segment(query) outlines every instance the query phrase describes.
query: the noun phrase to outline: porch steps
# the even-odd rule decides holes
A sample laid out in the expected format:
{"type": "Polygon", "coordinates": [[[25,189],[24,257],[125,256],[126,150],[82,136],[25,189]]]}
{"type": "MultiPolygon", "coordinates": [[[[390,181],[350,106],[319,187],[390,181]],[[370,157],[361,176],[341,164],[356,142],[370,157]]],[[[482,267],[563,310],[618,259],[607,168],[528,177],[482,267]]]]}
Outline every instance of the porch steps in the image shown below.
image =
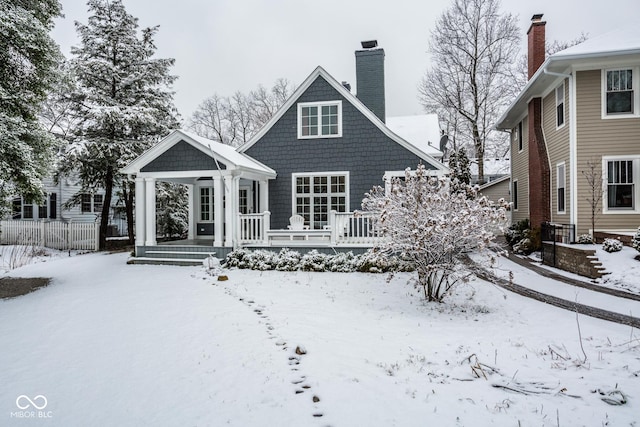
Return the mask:
{"type": "Polygon", "coordinates": [[[132,257],[127,260],[127,264],[144,265],[165,265],[188,266],[199,266],[203,264],[203,259],[172,258],[146,257],[132,257]]]}

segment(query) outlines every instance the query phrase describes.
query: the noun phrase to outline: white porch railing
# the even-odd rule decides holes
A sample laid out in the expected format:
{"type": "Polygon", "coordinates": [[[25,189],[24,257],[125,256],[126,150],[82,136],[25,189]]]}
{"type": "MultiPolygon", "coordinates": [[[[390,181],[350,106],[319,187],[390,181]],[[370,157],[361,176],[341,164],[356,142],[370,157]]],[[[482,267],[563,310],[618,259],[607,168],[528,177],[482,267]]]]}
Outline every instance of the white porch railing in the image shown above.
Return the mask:
{"type": "Polygon", "coordinates": [[[238,231],[239,235],[238,242],[242,245],[268,245],[268,233],[270,222],[270,211],[266,211],[262,213],[242,214],[238,214],[238,231]]]}
{"type": "Polygon", "coordinates": [[[378,224],[378,214],[361,212],[357,214],[350,212],[343,213],[334,211],[330,211],[330,224],[332,235],[331,240],[333,244],[373,246],[380,241],[382,237],[378,224]]]}
{"type": "Polygon", "coordinates": [[[353,212],[340,213],[332,210],[329,216],[329,223],[324,230],[270,230],[270,213],[238,214],[238,242],[240,246],[252,245],[271,246],[276,245],[280,246],[290,244],[316,246],[373,246],[382,239],[377,222],[377,215],[370,213],[358,213],[357,215],[353,212]]]}
{"type": "Polygon", "coordinates": [[[7,220],[2,220],[0,223],[0,244],[24,244],[37,245],[54,249],[65,250],[99,250],[99,224],[92,222],[77,222],[45,221],[7,220]]]}

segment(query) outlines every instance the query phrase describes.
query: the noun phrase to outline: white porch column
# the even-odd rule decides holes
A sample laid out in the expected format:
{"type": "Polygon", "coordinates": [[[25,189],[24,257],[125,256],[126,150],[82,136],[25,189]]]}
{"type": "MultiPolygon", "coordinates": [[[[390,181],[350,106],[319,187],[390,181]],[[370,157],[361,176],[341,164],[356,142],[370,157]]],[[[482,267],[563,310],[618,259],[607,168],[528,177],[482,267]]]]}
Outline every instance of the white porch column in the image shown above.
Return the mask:
{"type": "Polygon", "coordinates": [[[268,189],[268,180],[260,180],[259,183],[259,212],[264,212],[269,210],[268,201],[269,194],[268,189]]]}
{"type": "Polygon", "coordinates": [[[221,176],[214,176],[213,179],[214,189],[213,187],[214,199],[214,246],[219,247],[223,246],[223,222],[224,214],[223,197],[225,193],[223,188],[221,176]]]}
{"type": "Polygon", "coordinates": [[[234,233],[233,224],[234,223],[233,219],[236,214],[234,209],[233,196],[234,192],[233,187],[235,181],[231,175],[225,175],[224,178],[224,190],[226,206],[225,207],[225,247],[233,247],[233,237],[234,233]]]}
{"type": "Polygon", "coordinates": [[[143,177],[136,177],[135,182],[135,246],[144,246],[145,242],[145,208],[146,204],[145,189],[145,182],[143,177]]]}
{"type": "Polygon", "coordinates": [[[187,184],[188,204],[188,234],[187,239],[191,240],[195,239],[195,220],[197,213],[195,210],[195,199],[196,195],[194,194],[194,190],[195,186],[192,184],[187,184]]]}
{"type": "Polygon", "coordinates": [[[156,193],[155,188],[156,178],[145,178],[145,186],[146,216],[145,214],[146,227],[145,246],[154,246],[157,244],[156,237],[156,193]]]}

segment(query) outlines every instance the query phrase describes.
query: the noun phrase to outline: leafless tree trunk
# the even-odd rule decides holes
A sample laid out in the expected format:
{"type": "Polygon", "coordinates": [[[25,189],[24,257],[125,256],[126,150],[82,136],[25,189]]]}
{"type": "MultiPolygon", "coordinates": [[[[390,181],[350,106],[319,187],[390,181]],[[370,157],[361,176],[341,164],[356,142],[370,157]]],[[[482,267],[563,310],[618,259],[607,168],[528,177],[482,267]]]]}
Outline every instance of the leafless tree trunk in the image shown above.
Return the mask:
{"type": "Polygon", "coordinates": [[[513,58],[517,56],[520,31],[516,24],[517,20],[513,15],[501,13],[499,0],[453,0],[451,5],[440,17],[431,35],[429,50],[432,55],[432,67],[428,70],[419,86],[419,95],[424,108],[430,112],[448,112],[440,119],[447,121],[453,118],[460,121],[455,125],[459,144],[471,145],[478,163],[479,181],[484,182],[484,158],[487,145],[492,138],[504,144],[505,137],[491,130],[501,112],[512,99],[513,85],[512,79],[513,58]]]}
{"type": "Polygon", "coordinates": [[[590,160],[587,163],[586,169],[582,171],[582,173],[586,180],[588,185],[588,193],[585,199],[589,204],[591,212],[591,224],[592,236],[595,243],[595,226],[599,207],[602,201],[603,195],[603,182],[601,169],[597,162],[590,160]]]}

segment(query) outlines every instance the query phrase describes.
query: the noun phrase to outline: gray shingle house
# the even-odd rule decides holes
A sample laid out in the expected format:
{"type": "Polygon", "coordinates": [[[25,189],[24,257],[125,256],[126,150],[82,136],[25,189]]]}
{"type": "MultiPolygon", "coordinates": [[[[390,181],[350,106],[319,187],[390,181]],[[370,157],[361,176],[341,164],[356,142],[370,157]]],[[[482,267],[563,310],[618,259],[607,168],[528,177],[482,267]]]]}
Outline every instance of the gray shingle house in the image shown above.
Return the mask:
{"type": "Polygon", "coordinates": [[[364,194],[376,185],[385,185],[385,178],[403,175],[406,168],[414,168],[421,162],[436,175],[445,175],[449,169],[438,160],[442,153],[424,141],[407,141],[385,126],[384,51],[375,43],[363,44],[363,49],[356,51],[357,98],[344,83],[340,83],[320,67],[316,68],[263,128],[247,144],[235,149],[181,130],[174,131],[157,145],[122,170],[136,181],[136,256],[141,257],[178,257],[177,253],[215,252],[220,256],[237,246],[280,246],[353,248],[371,246],[377,237],[371,219],[353,214],[360,206],[364,194]],[[171,181],[186,185],[189,193],[189,241],[181,246],[159,246],[156,241],[155,222],[155,181],[171,181]]]}

